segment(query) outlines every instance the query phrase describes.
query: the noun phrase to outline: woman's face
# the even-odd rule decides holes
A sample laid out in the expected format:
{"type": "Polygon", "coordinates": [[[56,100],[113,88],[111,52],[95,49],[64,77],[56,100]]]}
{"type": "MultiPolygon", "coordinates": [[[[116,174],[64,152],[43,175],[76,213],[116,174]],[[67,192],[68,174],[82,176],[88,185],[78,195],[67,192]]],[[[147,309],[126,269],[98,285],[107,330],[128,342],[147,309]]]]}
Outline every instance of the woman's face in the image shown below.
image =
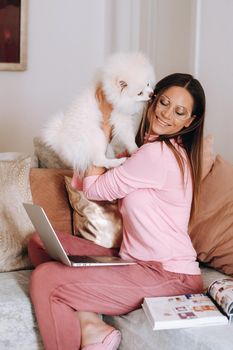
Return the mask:
{"type": "Polygon", "coordinates": [[[159,97],[155,112],[151,117],[151,133],[157,135],[165,135],[173,134],[178,132],[185,127],[189,126],[193,120],[192,112],[193,106],[193,98],[189,92],[183,87],[174,86],[169,88],[159,97]]]}

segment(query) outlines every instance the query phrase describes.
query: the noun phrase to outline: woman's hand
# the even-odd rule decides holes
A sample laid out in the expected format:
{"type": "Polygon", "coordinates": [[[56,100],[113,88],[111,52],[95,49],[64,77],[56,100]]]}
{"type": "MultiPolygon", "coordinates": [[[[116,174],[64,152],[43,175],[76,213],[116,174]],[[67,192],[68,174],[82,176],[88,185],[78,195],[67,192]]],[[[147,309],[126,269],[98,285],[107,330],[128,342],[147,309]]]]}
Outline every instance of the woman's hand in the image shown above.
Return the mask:
{"type": "Polygon", "coordinates": [[[85,172],[84,177],[91,176],[101,175],[105,173],[106,172],[106,168],[102,167],[97,167],[93,165],[94,166],[89,167],[85,172]]]}
{"type": "Polygon", "coordinates": [[[126,149],[125,151],[116,155],[116,158],[129,157],[130,155],[126,149]]]}

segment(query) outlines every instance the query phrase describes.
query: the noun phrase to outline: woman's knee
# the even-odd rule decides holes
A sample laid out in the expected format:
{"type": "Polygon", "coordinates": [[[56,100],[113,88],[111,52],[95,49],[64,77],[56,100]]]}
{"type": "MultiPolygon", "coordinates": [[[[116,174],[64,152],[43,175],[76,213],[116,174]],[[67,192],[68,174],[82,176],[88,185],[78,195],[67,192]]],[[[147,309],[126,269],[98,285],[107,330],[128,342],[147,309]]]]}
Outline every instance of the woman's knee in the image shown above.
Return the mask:
{"type": "Polygon", "coordinates": [[[47,262],[42,264],[41,264],[35,268],[35,269],[32,273],[30,280],[30,287],[29,285],[31,297],[32,296],[34,296],[38,294],[45,294],[49,295],[53,289],[57,287],[57,285],[59,285],[61,281],[60,279],[62,267],[65,268],[60,263],[56,262],[47,262]]]}
{"type": "Polygon", "coordinates": [[[34,232],[30,238],[28,244],[28,246],[38,245],[41,246],[41,241],[37,232],[34,232]]]}
{"type": "Polygon", "coordinates": [[[41,248],[42,248],[42,243],[38,234],[35,232],[30,238],[28,242],[27,248],[28,246],[28,251],[29,255],[33,253],[36,249],[41,248]]]}
{"type": "Polygon", "coordinates": [[[34,233],[31,237],[28,243],[28,252],[29,258],[33,266],[37,266],[41,264],[52,260],[50,256],[48,255],[38,234],[36,233],[34,233]]]}

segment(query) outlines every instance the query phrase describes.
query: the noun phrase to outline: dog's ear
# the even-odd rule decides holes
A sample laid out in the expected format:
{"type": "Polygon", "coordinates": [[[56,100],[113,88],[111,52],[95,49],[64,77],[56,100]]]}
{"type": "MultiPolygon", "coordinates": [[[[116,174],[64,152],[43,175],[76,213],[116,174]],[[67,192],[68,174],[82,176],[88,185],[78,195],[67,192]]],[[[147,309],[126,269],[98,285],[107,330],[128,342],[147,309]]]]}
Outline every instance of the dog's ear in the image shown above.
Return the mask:
{"type": "Polygon", "coordinates": [[[124,88],[126,88],[128,85],[125,81],[121,79],[117,79],[117,85],[121,91],[122,92],[124,88]]]}

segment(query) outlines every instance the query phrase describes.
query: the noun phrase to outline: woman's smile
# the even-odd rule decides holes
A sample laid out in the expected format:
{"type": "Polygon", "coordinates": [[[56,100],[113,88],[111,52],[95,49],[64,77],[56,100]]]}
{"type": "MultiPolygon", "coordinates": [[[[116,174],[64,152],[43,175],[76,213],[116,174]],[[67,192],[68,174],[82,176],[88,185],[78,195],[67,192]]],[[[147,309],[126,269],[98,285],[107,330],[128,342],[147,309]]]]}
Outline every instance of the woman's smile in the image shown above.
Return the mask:
{"type": "Polygon", "coordinates": [[[171,124],[169,124],[161,119],[160,117],[156,115],[157,116],[155,116],[157,121],[160,126],[164,127],[171,126],[171,124]]]}

